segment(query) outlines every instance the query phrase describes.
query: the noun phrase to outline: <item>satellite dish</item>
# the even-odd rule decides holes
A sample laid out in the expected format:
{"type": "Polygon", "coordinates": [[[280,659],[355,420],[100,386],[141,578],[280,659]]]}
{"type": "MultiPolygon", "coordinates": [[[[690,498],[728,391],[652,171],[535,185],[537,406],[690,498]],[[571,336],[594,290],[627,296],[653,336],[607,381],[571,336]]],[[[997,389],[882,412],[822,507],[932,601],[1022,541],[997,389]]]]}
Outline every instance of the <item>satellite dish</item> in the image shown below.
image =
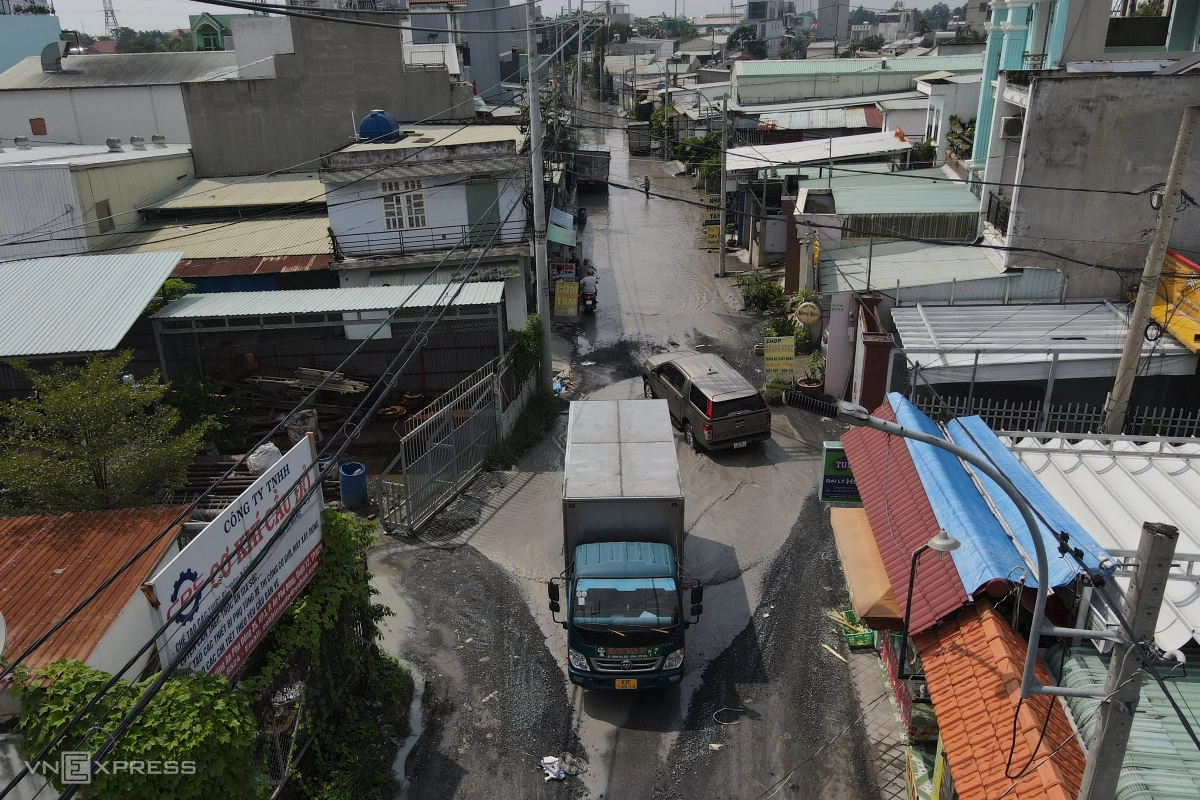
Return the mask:
{"type": "Polygon", "coordinates": [[[818,321],[821,316],[821,311],[819,306],[811,301],[807,301],[799,305],[794,312],[794,316],[797,322],[804,324],[812,324],[818,321]]]}

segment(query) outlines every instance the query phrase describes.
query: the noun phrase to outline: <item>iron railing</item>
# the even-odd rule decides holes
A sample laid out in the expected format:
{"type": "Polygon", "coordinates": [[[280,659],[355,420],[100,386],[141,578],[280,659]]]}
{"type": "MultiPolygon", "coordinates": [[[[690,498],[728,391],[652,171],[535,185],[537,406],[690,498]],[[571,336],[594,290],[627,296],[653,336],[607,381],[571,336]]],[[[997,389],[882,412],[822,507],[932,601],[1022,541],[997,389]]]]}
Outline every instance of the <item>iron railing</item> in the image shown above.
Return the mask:
{"type": "MultiPolygon", "coordinates": [[[[993,431],[1038,431],[1071,434],[1098,434],[1103,432],[1105,413],[1104,407],[1080,403],[1045,407],[1042,401],[1016,402],[979,398],[918,396],[914,401],[918,408],[936,419],[944,420],[964,416],[980,416],[993,431]]],[[[1123,431],[1124,435],[1187,438],[1200,435],[1200,411],[1180,408],[1159,408],[1131,407],[1127,413],[1123,431]]]]}
{"type": "Polygon", "coordinates": [[[1025,70],[1044,70],[1047,58],[1047,53],[1038,53],[1024,52],[1022,55],[1022,68],[1025,70]]]}
{"type": "Polygon", "coordinates": [[[1008,234],[1011,206],[1011,198],[989,192],[986,216],[986,221],[990,223],[1002,234],[1008,234]]]}
{"type": "Polygon", "coordinates": [[[526,221],[509,221],[505,222],[481,222],[470,225],[454,225],[378,232],[330,233],[333,243],[335,261],[340,261],[352,257],[404,256],[424,251],[448,249],[467,244],[485,244],[494,240],[494,244],[518,244],[529,241],[529,229],[526,221]]]}

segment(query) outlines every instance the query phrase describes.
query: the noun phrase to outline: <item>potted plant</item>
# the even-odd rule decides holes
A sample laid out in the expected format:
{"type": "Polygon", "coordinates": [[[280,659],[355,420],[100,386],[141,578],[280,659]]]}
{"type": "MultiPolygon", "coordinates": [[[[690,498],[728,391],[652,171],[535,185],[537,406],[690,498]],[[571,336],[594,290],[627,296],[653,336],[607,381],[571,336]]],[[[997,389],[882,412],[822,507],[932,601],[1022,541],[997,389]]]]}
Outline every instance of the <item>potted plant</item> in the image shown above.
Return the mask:
{"type": "Polygon", "coordinates": [[[811,340],[811,332],[807,325],[796,325],[794,334],[796,344],[795,349],[796,355],[808,354],[812,353],[814,349],[814,344],[811,340]]]}
{"type": "Polygon", "coordinates": [[[783,393],[791,389],[793,385],[789,381],[779,378],[775,378],[765,385],[761,391],[764,401],[773,406],[777,406],[782,405],[782,401],[783,393]]]}
{"type": "Polygon", "coordinates": [[[807,395],[816,396],[823,394],[823,390],[825,378],[826,360],[819,352],[813,352],[810,356],[804,376],[797,383],[798,390],[807,395]]]}

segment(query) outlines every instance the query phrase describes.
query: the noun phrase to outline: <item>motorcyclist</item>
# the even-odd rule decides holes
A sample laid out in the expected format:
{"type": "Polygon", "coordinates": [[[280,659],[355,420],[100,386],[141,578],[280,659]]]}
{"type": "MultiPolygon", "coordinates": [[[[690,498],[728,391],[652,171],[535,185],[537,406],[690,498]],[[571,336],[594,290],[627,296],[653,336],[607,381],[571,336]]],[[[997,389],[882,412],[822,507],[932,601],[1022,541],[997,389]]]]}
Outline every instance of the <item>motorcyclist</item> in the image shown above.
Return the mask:
{"type": "Polygon", "coordinates": [[[580,280],[580,295],[582,303],[582,297],[588,294],[592,294],[598,301],[598,281],[594,274],[589,273],[580,280]]]}

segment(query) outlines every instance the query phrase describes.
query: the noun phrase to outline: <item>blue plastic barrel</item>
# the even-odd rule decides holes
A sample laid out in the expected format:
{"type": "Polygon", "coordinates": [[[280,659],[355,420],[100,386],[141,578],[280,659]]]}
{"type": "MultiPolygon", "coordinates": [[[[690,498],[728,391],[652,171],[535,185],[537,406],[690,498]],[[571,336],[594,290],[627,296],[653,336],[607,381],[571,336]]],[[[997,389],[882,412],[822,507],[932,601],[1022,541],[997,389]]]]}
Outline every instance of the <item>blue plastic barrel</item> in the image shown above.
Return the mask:
{"type": "Polygon", "coordinates": [[[358,508],[367,505],[368,497],[366,467],[360,462],[342,462],[339,468],[339,484],[341,500],[344,506],[348,508],[358,508]]]}

